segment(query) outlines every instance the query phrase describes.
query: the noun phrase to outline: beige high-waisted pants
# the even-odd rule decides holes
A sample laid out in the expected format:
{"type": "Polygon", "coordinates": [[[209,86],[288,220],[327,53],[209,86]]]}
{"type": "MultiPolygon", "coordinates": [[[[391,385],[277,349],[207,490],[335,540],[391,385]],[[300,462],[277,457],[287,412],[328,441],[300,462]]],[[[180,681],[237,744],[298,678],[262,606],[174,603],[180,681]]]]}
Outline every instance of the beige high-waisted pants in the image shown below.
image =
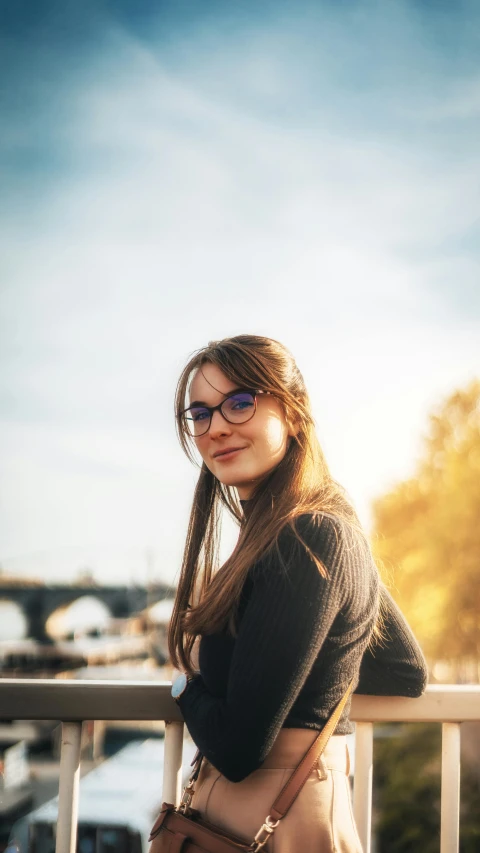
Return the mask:
{"type": "MultiPolygon", "coordinates": [[[[349,778],[349,757],[345,736],[332,736],[323,754],[285,818],[281,820],[274,834],[264,849],[268,853],[363,853],[353,818],[349,778]]],[[[319,732],[302,729],[282,729],[271,751],[262,766],[239,783],[231,783],[204,759],[197,784],[192,806],[200,811],[206,820],[250,842],[264,822],[279,792],[319,732]]]]}

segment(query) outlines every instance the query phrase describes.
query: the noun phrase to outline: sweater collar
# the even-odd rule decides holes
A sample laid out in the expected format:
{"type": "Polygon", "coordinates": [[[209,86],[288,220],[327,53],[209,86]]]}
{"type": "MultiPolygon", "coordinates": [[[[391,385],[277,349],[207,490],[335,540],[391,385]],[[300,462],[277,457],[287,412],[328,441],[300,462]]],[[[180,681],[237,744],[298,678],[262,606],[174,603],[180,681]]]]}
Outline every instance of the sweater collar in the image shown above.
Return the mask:
{"type": "Polygon", "coordinates": [[[250,499],[248,500],[240,500],[240,502],[242,509],[245,518],[248,518],[251,512],[252,507],[253,503],[250,499]]]}

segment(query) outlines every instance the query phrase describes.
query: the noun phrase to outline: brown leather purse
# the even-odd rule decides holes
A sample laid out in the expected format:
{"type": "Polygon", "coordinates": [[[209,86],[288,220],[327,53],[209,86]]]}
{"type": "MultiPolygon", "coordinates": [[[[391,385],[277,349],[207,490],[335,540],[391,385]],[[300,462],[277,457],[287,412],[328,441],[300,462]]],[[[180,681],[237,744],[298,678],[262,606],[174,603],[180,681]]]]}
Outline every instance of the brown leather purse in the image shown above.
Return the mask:
{"type": "Polygon", "coordinates": [[[256,853],[264,847],[273,834],[280,821],[287,813],[303,787],[334,731],[353,686],[352,682],[322,730],[306,753],[275,801],[265,822],[250,843],[232,835],[203,819],[198,811],[190,807],[200,770],[202,755],[196,763],[195,769],[183,792],[181,802],[178,808],[165,802],[148,838],[151,844],[149,853],[256,853]]]}

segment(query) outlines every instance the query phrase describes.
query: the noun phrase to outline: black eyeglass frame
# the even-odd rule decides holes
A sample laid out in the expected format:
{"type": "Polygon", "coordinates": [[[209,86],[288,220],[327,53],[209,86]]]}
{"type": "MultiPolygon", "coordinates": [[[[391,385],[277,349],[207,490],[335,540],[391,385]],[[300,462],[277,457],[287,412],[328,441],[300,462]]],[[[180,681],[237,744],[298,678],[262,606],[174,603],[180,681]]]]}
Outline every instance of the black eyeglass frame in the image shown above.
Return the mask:
{"type": "Polygon", "coordinates": [[[227,395],[221,403],[213,407],[205,405],[189,407],[179,413],[178,417],[182,424],[185,432],[192,438],[196,438],[201,437],[209,431],[211,425],[214,411],[219,411],[222,416],[227,422],[235,425],[249,422],[255,415],[257,408],[257,395],[271,395],[272,392],[259,389],[239,388],[227,395]],[[252,395],[254,402],[254,406],[252,414],[245,421],[231,421],[224,413],[222,408],[228,399],[240,393],[247,393],[252,395]],[[208,411],[210,416],[208,421],[208,425],[204,432],[200,433],[194,434],[187,428],[184,422],[187,420],[194,420],[185,416],[193,408],[202,408],[208,411]]]}

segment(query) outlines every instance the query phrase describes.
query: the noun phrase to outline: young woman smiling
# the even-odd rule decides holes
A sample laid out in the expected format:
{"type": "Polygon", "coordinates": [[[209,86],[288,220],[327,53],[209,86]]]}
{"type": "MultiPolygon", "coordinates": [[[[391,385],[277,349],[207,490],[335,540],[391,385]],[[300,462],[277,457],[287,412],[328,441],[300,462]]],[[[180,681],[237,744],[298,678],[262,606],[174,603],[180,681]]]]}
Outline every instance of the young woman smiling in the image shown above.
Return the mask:
{"type": "MultiPolygon", "coordinates": [[[[172,662],[182,671],[172,687],[190,732],[204,757],[193,803],[206,820],[246,840],[253,839],[279,792],[328,720],[352,681],[357,693],[420,696],[426,684],[426,671],[422,653],[401,613],[379,581],[378,572],[356,516],[341,487],[332,479],[317,439],[307,391],[293,357],[280,343],[268,338],[244,335],[209,344],[190,360],[179,379],[176,401],[177,423],[182,447],[193,460],[195,448],[203,460],[195,493],[169,638],[172,662]],[[225,507],[240,525],[236,548],[222,566],[217,566],[220,508],[225,507]]],[[[349,762],[345,734],[352,732],[347,701],[332,738],[300,793],[264,848],[275,853],[360,853],[361,848],[352,815],[348,774],[349,762]]]]}

